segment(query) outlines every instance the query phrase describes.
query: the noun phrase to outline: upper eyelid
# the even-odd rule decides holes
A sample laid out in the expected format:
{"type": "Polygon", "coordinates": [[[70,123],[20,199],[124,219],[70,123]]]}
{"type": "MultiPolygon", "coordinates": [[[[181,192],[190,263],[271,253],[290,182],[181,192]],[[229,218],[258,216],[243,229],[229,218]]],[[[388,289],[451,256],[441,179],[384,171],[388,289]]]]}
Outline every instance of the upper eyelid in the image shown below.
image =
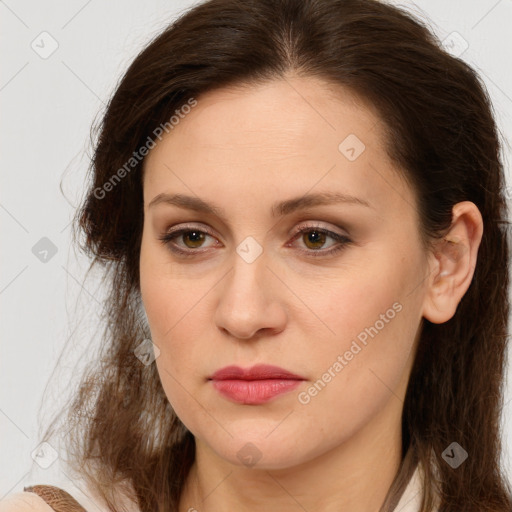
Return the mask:
{"type": "MultiPolygon", "coordinates": [[[[348,239],[350,235],[347,233],[341,233],[336,231],[335,229],[343,229],[338,227],[334,229],[322,225],[317,221],[303,221],[302,223],[298,223],[297,227],[292,230],[292,232],[289,232],[289,236],[292,236],[292,241],[302,232],[309,230],[317,229],[326,233],[327,235],[333,237],[328,233],[331,233],[337,237],[343,237],[348,239]]],[[[173,226],[173,229],[167,229],[164,234],[165,236],[181,234],[184,232],[191,231],[195,229],[204,233],[213,238],[218,239],[218,237],[213,233],[214,229],[209,226],[205,229],[203,225],[195,225],[191,223],[186,223],[182,225],[173,226]]]]}
{"type": "MultiPolygon", "coordinates": [[[[166,229],[164,233],[168,234],[172,232],[176,232],[182,230],[191,229],[195,229],[199,230],[204,231],[210,234],[213,232],[218,231],[214,228],[213,228],[207,224],[204,224],[191,222],[189,223],[178,224],[166,229]]],[[[333,228],[322,224],[323,221],[301,221],[296,224],[297,228],[294,228],[288,232],[297,232],[304,228],[308,228],[310,229],[315,228],[336,232],[337,229],[344,231],[347,231],[340,226],[336,226],[333,228]]],[[[347,237],[349,233],[345,233],[347,237]]]]}
{"type": "MultiPolygon", "coordinates": [[[[309,221],[304,225],[299,225],[293,234],[287,234],[292,237],[285,245],[288,248],[293,248],[293,245],[302,233],[315,230],[322,232],[335,242],[332,247],[317,250],[298,248],[297,249],[301,254],[309,256],[313,258],[320,257],[328,258],[333,257],[344,250],[347,246],[355,244],[351,235],[338,233],[337,231],[319,225],[318,221],[309,221]]],[[[214,239],[218,238],[215,234],[209,233],[206,229],[188,224],[182,225],[178,224],[178,227],[174,226],[172,230],[168,229],[165,234],[158,237],[161,242],[168,247],[168,250],[174,253],[178,256],[187,257],[200,256],[205,254],[209,249],[215,247],[216,244],[206,247],[192,248],[182,247],[173,239],[178,238],[183,234],[195,230],[203,232],[214,239]]],[[[346,231],[338,226],[337,226],[341,230],[346,231]]],[[[211,230],[210,225],[207,230],[211,230]]]]}

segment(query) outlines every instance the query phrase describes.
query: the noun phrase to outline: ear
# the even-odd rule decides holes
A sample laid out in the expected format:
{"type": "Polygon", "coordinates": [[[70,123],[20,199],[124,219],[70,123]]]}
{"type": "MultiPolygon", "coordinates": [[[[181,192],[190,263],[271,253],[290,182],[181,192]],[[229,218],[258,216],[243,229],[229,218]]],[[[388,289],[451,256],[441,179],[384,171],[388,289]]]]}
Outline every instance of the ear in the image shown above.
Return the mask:
{"type": "Polygon", "coordinates": [[[476,265],[478,249],[483,235],[483,220],[480,212],[475,204],[469,201],[465,201],[456,204],[452,210],[452,223],[450,229],[441,240],[435,242],[434,249],[429,258],[430,269],[427,288],[423,308],[423,316],[432,323],[444,323],[453,317],[458,305],[471,283],[476,265]]]}

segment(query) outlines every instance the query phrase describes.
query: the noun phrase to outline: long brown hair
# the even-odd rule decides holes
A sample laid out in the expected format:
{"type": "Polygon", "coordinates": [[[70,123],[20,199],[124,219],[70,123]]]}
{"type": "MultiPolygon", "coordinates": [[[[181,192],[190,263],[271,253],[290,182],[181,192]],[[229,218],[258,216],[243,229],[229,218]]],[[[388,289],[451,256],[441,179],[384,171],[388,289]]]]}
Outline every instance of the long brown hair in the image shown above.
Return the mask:
{"type": "MultiPolygon", "coordinates": [[[[143,222],[142,159],[131,160],[135,152],[156,138],[158,126],[172,129],[169,120],[176,111],[208,91],[235,84],[255,84],[283,77],[289,72],[306,77],[316,77],[351,90],[375,106],[385,123],[387,151],[399,170],[415,190],[421,219],[420,232],[426,242],[438,239],[451,225],[453,205],[466,199],[475,203],[483,216],[484,230],[474,277],[453,318],[440,325],[425,320],[404,403],[402,421],[403,461],[382,510],[392,510],[403,484],[418,462],[426,469],[422,512],[430,511],[436,492],[443,511],[511,511],[511,491],[501,468],[500,425],[508,323],[509,249],[504,174],[500,156],[501,146],[489,96],[481,79],[469,65],[444,51],[442,45],[423,23],[401,9],[373,0],[210,0],[194,7],[177,18],[137,56],[116,88],[98,128],[86,196],[75,218],[75,242],[102,270],[108,294],[104,302],[104,328],[100,353],[90,363],[73,398],[61,412],[68,411],[60,430],[65,432],[70,464],[96,489],[113,510],[119,510],[113,489],[121,489],[144,511],[177,511],[180,495],[195,454],[194,438],[175,414],[163,390],[155,364],[143,365],[133,352],[150,335],[142,312],[139,288],[139,257],[143,222]],[[455,470],[443,460],[442,453],[454,441],[469,453],[467,460],[455,470]]],[[[56,429],[52,424],[45,438],[56,429]]]]}

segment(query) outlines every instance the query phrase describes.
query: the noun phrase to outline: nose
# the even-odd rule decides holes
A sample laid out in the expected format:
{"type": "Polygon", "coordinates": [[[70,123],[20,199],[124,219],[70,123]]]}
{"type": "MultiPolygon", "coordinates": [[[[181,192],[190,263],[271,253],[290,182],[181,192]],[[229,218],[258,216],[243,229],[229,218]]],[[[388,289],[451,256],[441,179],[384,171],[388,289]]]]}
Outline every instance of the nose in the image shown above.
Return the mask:
{"type": "Polygon", "coordinates": [[[252,339],[259,336],[266,336],[279,333],[285,328],[287,317],[286,309],[281,296],[285,289],[268,265],[268,260],[263,252],[255,261],[249,263],[237,254],[234,255],[234,263],[233,267],[215,288],[218,294],[218,301],[215,313],[215,323],[220,330],[238,339],[252,339]]]}

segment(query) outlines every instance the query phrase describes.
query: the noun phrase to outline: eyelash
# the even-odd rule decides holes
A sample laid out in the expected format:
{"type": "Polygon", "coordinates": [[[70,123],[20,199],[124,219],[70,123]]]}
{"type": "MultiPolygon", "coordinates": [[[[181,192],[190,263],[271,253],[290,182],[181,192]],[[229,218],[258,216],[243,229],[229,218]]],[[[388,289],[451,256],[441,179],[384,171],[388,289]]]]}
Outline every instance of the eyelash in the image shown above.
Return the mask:
{"type": "MultiPolygon", "coordinates": [[[[337,246],[328,250],[311,250],[300,249],[299,251],[313,257],[331,256],[343,250],[349,245],[353,243],[351,239],[344,235],[339,234],[316,225],[304,226],[292,236],[292,243],[304,233],[313,232],[317,232],[328,236],[339,242],[337,246]]],[[[158,238],[168,249],[174,253],[184,257],[192,257],[203,251],[192,249],[184,250],[175,245],[172,241],[185,233],[194,232],[203,233],[216,238],[209,230],[196,228],[192,226],[186,226],[180,229],[166,233],[158,238]]]]}

